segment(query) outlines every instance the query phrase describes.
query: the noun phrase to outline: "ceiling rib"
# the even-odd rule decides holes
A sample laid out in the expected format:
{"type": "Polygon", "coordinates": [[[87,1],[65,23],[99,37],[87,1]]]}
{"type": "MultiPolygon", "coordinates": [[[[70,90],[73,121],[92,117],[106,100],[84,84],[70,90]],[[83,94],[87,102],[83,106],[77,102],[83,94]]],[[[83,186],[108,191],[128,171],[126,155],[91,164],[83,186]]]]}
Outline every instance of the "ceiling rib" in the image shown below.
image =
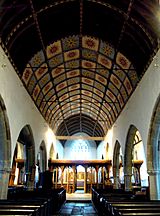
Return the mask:
{"type": "MultiPolygon", "coordinates": [[[[119,39],[117,45],[116,49],[115,47],[114,62],[116,62],[116,57],[117,55],[120,42],[122,39],[126,24],[129,17],[129,16],[131,9],[132,4],[134,0],[130,0],[129,6],[127,11],[127,15],[126,18],[122,27],[122,29],[120,33],[119,39]]],[[[114,65],[112,63],[112,69],[111,67],[110,71],[107,84],[105,92],[107,91],[110,79],[113,69],[114,65]]],[[[100,112],[102,105],[101,106],[99,110],[99,114],[97,115],[97,119],[94,126],[93,133],[93,137],[94,135],[94,133],[96,126],[97,125],[100,112]]],[[[102,101],[106,100],[105,99],[105,96],[104,94],[102,101]]],[[[116,119],[116,116],[114,112],[115,117],[116,119]]]]}
{"type": "Polygon", "coordinates": [[[79,63],[80,67],[80,116],[79,114],[80,120],[80,132],[82,132],[83,131],[82,126],[82,38],[83,22],[83,0],[80,0],[79,5],[79,13],[80,17],[79,34],[80,41],[79,39],[80,45],[79,43],[80,55],[79,63]]]}

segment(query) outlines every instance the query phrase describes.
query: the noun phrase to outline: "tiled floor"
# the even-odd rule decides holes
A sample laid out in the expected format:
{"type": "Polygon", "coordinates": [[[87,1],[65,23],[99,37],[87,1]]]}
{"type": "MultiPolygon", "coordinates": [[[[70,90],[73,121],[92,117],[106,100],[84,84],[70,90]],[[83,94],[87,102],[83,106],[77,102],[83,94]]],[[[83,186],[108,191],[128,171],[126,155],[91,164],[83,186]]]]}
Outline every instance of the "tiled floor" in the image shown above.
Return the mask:
{"type": "Polygon", "coordinates": [[[68,201],[62,206],[62,207],[58,214],[56,215],[59,216],[67,216],[71,215],[86,216],[96,216],[99,214],[97,214],[95,209],[92,204],[91,201],[87,201],[83,202],[79,201],[80,202],[68,201]]]}

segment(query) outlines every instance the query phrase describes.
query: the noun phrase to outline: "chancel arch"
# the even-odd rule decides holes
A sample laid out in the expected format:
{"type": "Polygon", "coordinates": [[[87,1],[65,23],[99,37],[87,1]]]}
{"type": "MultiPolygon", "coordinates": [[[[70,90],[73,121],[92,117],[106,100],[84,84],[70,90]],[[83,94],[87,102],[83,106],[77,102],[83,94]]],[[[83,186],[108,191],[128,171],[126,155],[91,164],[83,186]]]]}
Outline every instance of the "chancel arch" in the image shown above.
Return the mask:
{"type": "Polygon", "coordinates": [[[9,123],[6,108],[4,102],[1,96],[0,97],[0,186],[1,184],[0,191],[0,197],[1,199],[5,199],[7,197],[8,189],[8,182],[10,169],[11,163],[11,140],[9,123]]]}
{"type": "Polygon", "coordinates": [[[160,96],[159,96],[154,107],[150,124],[150,128],[149,133],[147,145],[147,165],[149,177],[150,195],[150,199],[157,200],[159,200],[160,198],[160,96]]]}

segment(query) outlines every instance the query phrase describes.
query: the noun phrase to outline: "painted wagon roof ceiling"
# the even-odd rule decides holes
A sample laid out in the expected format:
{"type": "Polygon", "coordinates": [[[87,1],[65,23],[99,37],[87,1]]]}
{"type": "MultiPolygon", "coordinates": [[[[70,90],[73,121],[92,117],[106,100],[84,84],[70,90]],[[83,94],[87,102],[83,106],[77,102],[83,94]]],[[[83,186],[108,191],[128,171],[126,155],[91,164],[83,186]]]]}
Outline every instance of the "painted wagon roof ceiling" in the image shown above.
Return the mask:
{"type": "Polygon", "coordinates": [[[0,0],[0,34],[2,46],[9,57],[19,76],[38,109],[54,131],[56,135],[72,135],[78,132],[84,132],[91,136],[104,136],[109,128],[112,126],[132,94],[158,49],[160,31],[159,30],[159,7],[158,0],[146,1],[136,0],[55,0],[0,0]]]}

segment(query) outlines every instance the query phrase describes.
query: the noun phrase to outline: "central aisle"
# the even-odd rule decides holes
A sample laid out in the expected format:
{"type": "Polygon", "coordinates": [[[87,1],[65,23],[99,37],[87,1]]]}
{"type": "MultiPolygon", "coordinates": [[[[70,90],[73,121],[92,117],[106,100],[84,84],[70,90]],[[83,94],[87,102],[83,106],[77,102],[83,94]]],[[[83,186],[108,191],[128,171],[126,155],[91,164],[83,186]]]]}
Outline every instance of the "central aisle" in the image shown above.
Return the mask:
{"type": "Polygon", "coordinates": [[[98,215],[92,203],[90,202],[92,201],[81,202],[67,201],[62,207],[58,214],[58,216],[67,216],[71,215],[88,216],[98,216],[98,215]]]}
{"type": "Polygon", "coordinates": [[[91,193],[84,193],[84,190],[78,190],[74,193],[70,193],[72,194],[67,193],[66,196],[66,202],[62,207],[56,216],[67,216],[71,215],[88,216],[96,216],[98,215],[95,208],[94,207],[91,201],[91,193]]]}

